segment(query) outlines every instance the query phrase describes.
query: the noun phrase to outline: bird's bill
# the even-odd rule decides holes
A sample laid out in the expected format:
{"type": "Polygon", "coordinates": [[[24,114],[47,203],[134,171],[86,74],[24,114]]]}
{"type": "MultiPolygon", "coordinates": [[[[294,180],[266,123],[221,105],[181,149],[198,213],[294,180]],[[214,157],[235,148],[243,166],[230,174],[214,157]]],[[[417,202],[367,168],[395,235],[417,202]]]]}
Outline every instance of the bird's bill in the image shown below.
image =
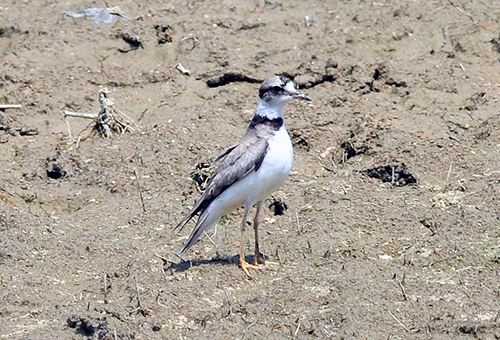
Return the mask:
{"type": "Polygon", "coordinates": [[[301,99],[307,101],[312,101],[312,100],[309,96],[299,93],[297,93],[294,97],[298,99],[301,99]]]}
{"type": "Polygon", "coordinates": [[[312,101],[313,100],[309,97],[305,95],[300,93],[295,87],[294,83],[292,82],[290,82],[285,86],[285,90],[289,93],[291,94],[294,99],[300,99],[308,101],[312,101]]]}

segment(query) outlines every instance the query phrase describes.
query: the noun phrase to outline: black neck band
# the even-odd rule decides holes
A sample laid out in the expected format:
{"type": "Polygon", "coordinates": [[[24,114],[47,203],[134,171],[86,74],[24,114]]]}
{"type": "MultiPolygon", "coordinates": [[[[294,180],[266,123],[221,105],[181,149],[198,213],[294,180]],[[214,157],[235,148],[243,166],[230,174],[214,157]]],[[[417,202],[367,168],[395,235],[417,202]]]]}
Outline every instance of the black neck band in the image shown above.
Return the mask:
{"type": "Polygon", "coordinates": [[[280,117],[271,119],[265,116],[255,115],[253,119],[250,124],[250,128],[255,128],[256,125],[258,125],[262,124],[271,126],[275,131],[279,130],[283,124],[283,118],[280,117]]]}

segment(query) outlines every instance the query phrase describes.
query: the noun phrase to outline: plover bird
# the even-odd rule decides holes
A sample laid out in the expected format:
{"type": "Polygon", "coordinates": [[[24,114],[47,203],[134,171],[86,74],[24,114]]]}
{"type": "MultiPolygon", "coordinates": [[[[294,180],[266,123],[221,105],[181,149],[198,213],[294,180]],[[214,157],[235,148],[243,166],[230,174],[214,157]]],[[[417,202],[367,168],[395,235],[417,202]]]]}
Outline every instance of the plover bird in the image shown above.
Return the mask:
{"type": "Polygon", "coordinates": [[[181,228],[195,216],[200,213],[198,220],[190,236],[180,251],[180,256],[190,249],[197,241],[203,233],[216,225],[221,217],[240,207],[244,207],[244,214],[241,226],[240,265],[246,275],[250,277],[249,269],[260,269],[266,263],[259,250],[258,231],[260,220],[259,216],[265,199],[279,188],[287,179],[293,163],[293,145],[283,121],[284,109],[285,104],[296,99],[311,101],[309,97],[297,91],[292,81],[284,76],[274,76],[265,80],[260,87],[259,94],[260,99],[258,103],[256,113],[245,134],[238,143],[223,151],[213,162],[221,161],[207,185],[206,189],[189,213],[174,229],[181,228]],[[247,226],[247,217],[253,205],[257,207],[254,220],[255,252],[254,264],[247,263],[245,259],[245,230],[247,226]]]}

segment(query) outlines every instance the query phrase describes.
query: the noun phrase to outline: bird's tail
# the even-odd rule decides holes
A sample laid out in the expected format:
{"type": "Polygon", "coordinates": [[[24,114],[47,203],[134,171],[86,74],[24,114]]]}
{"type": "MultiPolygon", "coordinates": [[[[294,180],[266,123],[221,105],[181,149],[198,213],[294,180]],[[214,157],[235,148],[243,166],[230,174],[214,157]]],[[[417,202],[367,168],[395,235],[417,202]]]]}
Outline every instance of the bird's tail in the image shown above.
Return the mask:
{"type": "Polygon", "coordinates": [[[220,218],[218,214],[211,213],[210,208],[202,213],[199,218],[190,236],[183,246],[180,251],[180,255],[181,255],[188,251],[198,240],[202,234],[204,232],[210,229],[216,225],[220,218]]]}

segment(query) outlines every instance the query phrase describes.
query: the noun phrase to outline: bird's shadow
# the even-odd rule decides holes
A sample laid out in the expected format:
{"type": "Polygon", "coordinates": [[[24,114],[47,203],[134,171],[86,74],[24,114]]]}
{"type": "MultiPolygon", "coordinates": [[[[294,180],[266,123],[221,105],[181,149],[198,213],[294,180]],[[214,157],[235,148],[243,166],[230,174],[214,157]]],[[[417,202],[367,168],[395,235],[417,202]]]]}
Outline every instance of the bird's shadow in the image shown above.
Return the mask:
{"type": "MultiPolygon", "coordinates": [[[[197,267],[197,266],[209,264],[210,265],[240,265],[239,255],[235,255],[230,257],[215,257],[211,259],[201,259],[192,261],[186,260],[188,261],[182,261],[178,263],[173,263],[171,262],[169,266],[164,268],[165,271],[182,272],[186,271],[192,267],[197,267]]],[[[249,263],[254,263],[255,255],[246,255],[245,260],[249,263]]],[[[268,258],[267,256],[263,256],[266,261],[268,258]]]]}

